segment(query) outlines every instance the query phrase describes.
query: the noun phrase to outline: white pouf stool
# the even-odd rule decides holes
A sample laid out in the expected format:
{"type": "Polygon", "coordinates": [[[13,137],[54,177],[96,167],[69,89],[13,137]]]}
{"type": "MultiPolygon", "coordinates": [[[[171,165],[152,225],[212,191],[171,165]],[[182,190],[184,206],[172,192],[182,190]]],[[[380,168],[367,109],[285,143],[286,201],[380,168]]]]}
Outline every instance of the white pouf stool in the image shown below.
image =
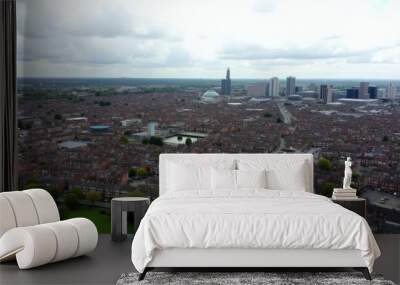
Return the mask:
{"type": "Polygon", "coordinates": [[[42,189],[29,189],[31,190],[7,192],[0,193],[0,261],[4,261],[16,258],[18,265],[20,269],[26,269],[83,255],[93,251],[96,247],[98,239],[98,235],[96,227],[90,220],[83,218],[77,218],[61,221],[59,215],[57,207],[53,199],[49,193],[42,189]]]}

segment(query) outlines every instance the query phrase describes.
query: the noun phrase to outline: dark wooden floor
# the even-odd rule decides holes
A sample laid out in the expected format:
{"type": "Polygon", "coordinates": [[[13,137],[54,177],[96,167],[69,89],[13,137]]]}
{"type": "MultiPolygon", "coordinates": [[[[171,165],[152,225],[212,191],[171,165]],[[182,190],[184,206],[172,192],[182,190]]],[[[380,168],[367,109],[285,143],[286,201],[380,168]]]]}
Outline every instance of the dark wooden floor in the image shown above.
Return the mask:
{"type": "MultiPolygon", "coordinates": [[[[15,262],[4,263],[0,265],[0,285],[25,284],[110,284],[115,284],[121,274],[125,272],[133,272],[134,268],[131,262],[130,255],[130,250],[132,238],[120,243],[111,242],[109,235],[100,235],[97,249],[92,253],[87,256],[80,257],[28,270],[19,270],[15,262]]],[[[400,283],[400,235],[375,235],[382,252],[382,257],[377,260],[375,266],[375,272],[383,274],[386,279],[392,280],[396,283],[400,283]]]]}

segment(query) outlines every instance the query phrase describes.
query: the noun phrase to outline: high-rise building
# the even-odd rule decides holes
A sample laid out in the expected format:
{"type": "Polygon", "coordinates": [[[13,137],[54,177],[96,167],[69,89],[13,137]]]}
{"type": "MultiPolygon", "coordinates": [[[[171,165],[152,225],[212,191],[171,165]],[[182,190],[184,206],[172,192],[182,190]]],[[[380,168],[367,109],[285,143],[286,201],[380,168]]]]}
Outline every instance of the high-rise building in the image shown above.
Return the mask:
{"type": "Polygon", "coordinates": [[[325,104],[334,102],[333,101],[332,90],[331,86],[327,85],[321,85],[320,88],[320,98],[325,104]]]}
{"type": "Polygon", "coordinates": [[[375,86],[369,86],[368,89],[369,98],[372,99],[377,99],[378,97],[378,88],[375,86]]]}
{"type": "Polygon", "coordinates": [[[268,95],[272,97],[280,96],[279,95],[279,90],[280,88],[279,83],[279,79],[276,77],[272,77],[269,82],[268,95]]]}
{"type": "Polygon", "coordinates": [[[386,98],[386,88],[378,88],[378,98],[382,99],[386,98]]]}
{"type": "Polygon", "coordinates": [[[359,95],[359,99],[368,99],[369,97],[368,90],[369,86],[369,82],[360,82],[359,95]]]}
{"type": "Polygon", "coordinates": [[[354,88],[348,89],[346,91],[346,98],[353,99],[358,99],[359,97],[359,89],[356,87],[352,87],[354,88]]]}
{"type": "Polygon", "coordinates": [[[221,94],[226,95],[230,95],[231,93],[231,83],[230,74],[230,70],[228,67],[226,74],[226,78],[221,80],[221,94]]]}
{"type": "Polygon", "coordinates": [[[291,76],[289,76],[288,78],[287,76],[286,85],[286,94],[287,96],[294,95],[295,95],[295,89],[296,85],[295,87],[296,78],[291,76]]]}
{"type": "Polygon", "coordinates": [[[389,82],[387,89],[387,98],[390,99],[395,99],[395,98],[397,94],[397,89],[394,83],[393,82],[389,82]]]}
{"type": "Polygon", "coordinates": [[[147,126],[147,135],[148,137],[152,137],[155,136],[156,130],[156,128],[158,124],[155,122],[149,122],[147,126]]]}
{"type": "Polygon", "coordinates": [[[266,96],[267,88],[267,84],[264,82],[260,83],[259,83],[247,86],[247,95],[253,97],[259,97],[266,96]]]}

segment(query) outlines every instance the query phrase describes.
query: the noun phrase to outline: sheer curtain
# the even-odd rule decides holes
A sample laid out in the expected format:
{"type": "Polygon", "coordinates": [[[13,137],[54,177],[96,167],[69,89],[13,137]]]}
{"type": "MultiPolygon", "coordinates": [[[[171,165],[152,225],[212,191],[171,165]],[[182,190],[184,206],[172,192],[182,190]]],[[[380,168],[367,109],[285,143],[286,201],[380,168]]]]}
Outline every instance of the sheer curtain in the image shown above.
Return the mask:
{"type": "Polygon", "coordinates": [[[15,0],[1,0],[0,3],[0,191],[10,191],[17,190],[17,138],[16,97],[16,4],[15,0]]]}

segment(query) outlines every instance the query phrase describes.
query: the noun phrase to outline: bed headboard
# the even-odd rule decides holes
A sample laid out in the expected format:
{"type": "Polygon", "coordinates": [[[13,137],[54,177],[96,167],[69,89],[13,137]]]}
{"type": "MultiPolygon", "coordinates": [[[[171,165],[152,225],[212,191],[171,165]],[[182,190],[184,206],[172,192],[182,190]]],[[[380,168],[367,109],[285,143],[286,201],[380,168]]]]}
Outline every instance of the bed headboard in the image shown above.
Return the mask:
{"type": "Polygon", "coordinates": [[[159,161],[159,195],[164,194],[167,190],[167,165],[168,161],[179,161],[184,160],[197,161],[206,160],[211,164],[215,161],[223,159],[228,159],[237,160],[244,159],[248,160],[255,159],[253,160],[265,159],[273,161],[291,160],[300,161],[304,161],[308,169],[308,174],[307,181],[308,179],[307,192],[314,193],[313,162],[313,154],[272,154],[268,153],[264,154],[246,154],[242,153],[238,154],[216,153],[199,154],[187,153],[175,153],[173,154],[169,153],[167,154],[160,154],[159,161]]]}

